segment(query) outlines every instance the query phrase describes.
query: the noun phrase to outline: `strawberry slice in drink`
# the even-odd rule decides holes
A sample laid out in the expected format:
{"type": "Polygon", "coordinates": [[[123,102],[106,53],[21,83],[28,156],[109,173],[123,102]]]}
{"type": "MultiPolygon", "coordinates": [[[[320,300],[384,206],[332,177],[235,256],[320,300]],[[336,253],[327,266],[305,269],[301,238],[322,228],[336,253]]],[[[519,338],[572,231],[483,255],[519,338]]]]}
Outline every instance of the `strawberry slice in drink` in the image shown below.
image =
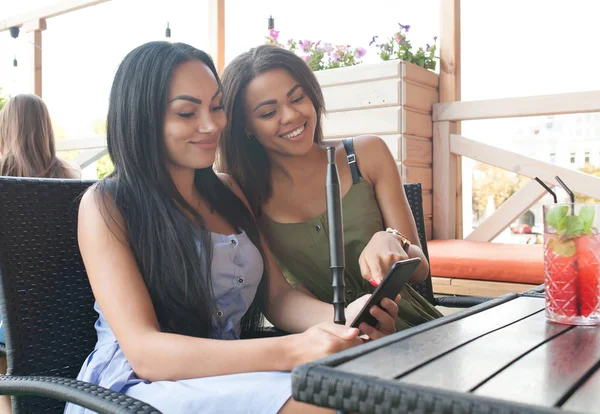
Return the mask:
{"type": "Polygon", "coordinates": [[[562,241],[555,235],[545,234],[544,252],[545,256],[544,264],[545,270],[545,282],[547,311],[553,315],[569,317],[578,316],[577,301],[577,276],[575,243],[572,241],[562,241]]]}
{"type": "Polygon", "coordinates": [[[578,287],[580,302],[581,315],[587,317],[598,310],[600,287],[600,234],[594,234],[581,236],[575,239],[578,276],[578,287]]]}

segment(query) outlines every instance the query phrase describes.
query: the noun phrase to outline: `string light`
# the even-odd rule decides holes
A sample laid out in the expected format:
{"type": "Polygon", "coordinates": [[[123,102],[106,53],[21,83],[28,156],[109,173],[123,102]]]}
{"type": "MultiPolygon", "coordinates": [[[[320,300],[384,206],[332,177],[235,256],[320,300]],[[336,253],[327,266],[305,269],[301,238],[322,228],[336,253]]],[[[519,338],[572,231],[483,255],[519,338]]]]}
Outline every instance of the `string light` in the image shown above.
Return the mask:
{"type": "Polygon", "coordinates": [[[165,32],[165,40],[170,42],[172,41],[171,36],[171,30],[169,24],[169,22],[167,22],[167,26],[165,32]]]}
{"type": "Polygon", "coordinates": [[[14,40],[14,50],[13,67],[17,67],[18,63],[16,55],[17,47],[17,39],[19,35],[20,30],[19,27],[10,27],[9,30],[11,37],[16,40],[14,40]]]}

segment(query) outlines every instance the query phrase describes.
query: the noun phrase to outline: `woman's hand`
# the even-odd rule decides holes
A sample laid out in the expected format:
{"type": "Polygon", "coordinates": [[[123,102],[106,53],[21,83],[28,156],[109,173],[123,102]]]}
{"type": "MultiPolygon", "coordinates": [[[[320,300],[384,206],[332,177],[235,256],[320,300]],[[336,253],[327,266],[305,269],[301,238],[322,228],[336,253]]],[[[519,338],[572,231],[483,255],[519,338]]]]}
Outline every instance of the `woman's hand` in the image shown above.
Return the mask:
{"type": "Polygon", "coordinates": [[[288,338],[292,339],[290,353],[292,357],[292,367],[306,363],[355,346],[363,343],[359,337],[359,330],[355,328],[351,328],[331,322],[325,322],[310,328],[301,334],[291,335],[288,338]]]}
{"type": "Polygon", "coordinates": [[[401,241],[396,235],[383,231],[376,232],[363,250],[359,258],[359,264],[362,276],[366,280],[370,282],[373,286],[377,286],[382,280],[387,272],[396,261],[408,259],[408,255],[404,249],[401,241]]]}
{"type": "MultiPolygon", "coordinates": [[[[372,306],[369,312],[378,322],[377,326],[373,327],[364,322],[359,325],[359,329],[371,339],[378,339],[396,332],[395,322],[398,316],[398,302],[401,300],[400,295],[396,295],[395,301],[385,298],[381,301],[380,306],[372,306]]],[[[370,294],[362,296],[348,305],[346,312],[347,323],[350,324],[357,317],[359,313],[371,296],[370,294]]]]}

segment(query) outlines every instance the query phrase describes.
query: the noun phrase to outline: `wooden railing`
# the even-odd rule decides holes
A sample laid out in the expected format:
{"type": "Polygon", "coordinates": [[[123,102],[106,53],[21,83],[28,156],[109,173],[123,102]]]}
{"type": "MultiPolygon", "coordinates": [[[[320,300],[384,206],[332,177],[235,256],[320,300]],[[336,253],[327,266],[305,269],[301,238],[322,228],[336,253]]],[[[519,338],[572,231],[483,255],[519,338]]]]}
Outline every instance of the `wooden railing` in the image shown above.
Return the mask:
{"type": "Polygon", "coordinates": [[[74,139],[58,140],[56,143],[57,151],[81,150],[82,152],[75,158],[69,161],[72,163],[80,166],[81,170],[86,167],[103,156],[108,152],[105,138],[82,138],[78,139],[74,139]]]}
{"type": "MultiPolygon", "coordinates": [[[[584,92],[539,96],[478,101],[456,102],[435,104],[433,110],[434,133],[433,142],[433,239],[452,239],[461,233],[457,226],[463,213],[457,210],[462,194],[462,178],[457,174],[460,157],[463,156],[532,178],[538,177],[550,186],[557,185],[554,177],[558,175],[569,183],[571,190],[600,200],[600,178],[484,144],[456,134],[458,122],[472,120],[600,112],[600,91],[584,92]]],[[[491,241],[517,218],[534,204],[545,194],[545,190],[537,183],[531,180],[505,202],[467,237],[469,240],[491,241]]]]}

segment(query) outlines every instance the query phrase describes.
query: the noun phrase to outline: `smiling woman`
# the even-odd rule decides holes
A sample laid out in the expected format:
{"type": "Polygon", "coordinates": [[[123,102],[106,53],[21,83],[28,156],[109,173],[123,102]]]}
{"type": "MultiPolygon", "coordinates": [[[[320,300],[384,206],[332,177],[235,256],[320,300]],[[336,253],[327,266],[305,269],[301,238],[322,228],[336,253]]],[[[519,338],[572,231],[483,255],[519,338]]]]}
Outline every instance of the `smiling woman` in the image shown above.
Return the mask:
{"type": "MultiPolygon", "coordinates": [[[[241,413],[322,413],[320,408],[307,406],[291,399],[291,368],[301,364],[362,343],[357,329],[332,324],[332,306],[290,288],[260,236],[256,222],[238,185],[228,175],[215,173],[213,168],[218,140],[227,120],[222,106],[220,80],[208,54],[182,43],[150,42],[135,49],[127,55],[117,70],[110,97],[107,135],[108,151],[116,167],[113,173],[86,192],[80,204],[78,227],[79,247],[96,301],[98,342],[81,369],[78,379],[119,391],[151,404],[165,414],[216,412],[241,413]],[[265,315],[277,328],[293,334],[283,337],[239,340],[259,329],[265,315]]],[[[385,299],[374,315],[382,326],[367,333],[373,340],[395,331],[396,302],[385,299]]],[[[348,314],[355,316],[369,297],[364,296],[348,306],[348,314]]],[[[71,414],[83,411],[70,404],[65,411],[71,414]]]]}
{"type": "MultiPolygon", "coordinates": [[[[228,125],[224,128],[219,157],[219,168],[232,175],[242,188],[258,220],[259,226],[289,283],[298,290],[312,295],[322,301],[332,302],[333,296],[329,268],[325,183],[327,159],[325,145],[336,147],[336,162],[341,182],[346,260],[345,278],[346,300],[351,301],[366,293],[371,293],[394,262],[410,257],[419,257],[421,262],[412,279],[418,283],[428,276],[428,263],[419,245],[416,228],[394,158],[381,138],[368,134],[343,141],[322,142],[321,118],[325,111],[322,91],[314,74],[303,60],[290,51],[271,45],[262,45],[236,57],[224,71],[223,89],[228,125]]],[[[441,316],[439,312],[408,285],[402,290],[396,329],[407,328],[441,316]]]]}

